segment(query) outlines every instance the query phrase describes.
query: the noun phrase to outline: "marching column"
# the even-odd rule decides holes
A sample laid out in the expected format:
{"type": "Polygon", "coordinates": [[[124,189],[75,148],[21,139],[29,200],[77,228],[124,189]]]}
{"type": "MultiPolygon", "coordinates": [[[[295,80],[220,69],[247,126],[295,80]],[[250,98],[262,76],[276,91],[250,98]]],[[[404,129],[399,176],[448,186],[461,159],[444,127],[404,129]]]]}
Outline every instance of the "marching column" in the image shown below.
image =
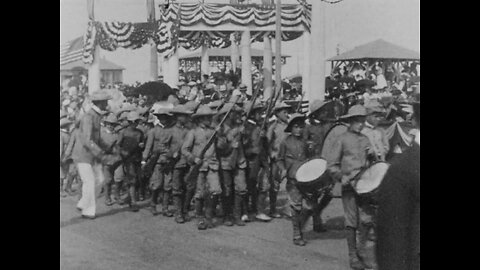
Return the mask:
{"type": "Polygon", "coordinates": [[[210,75],[209,66],[209,59],[208,48],[204,43],[201,48],[201,75],[210,75]]]}
{"type": "Polygon", "coordinates": [[[263,65],[263,70],[264,80],[263,84],[264,90],[264,98],[265,100],[271,97],[272,90],[272,49],[271,40],[267,33],[264,37],[264,44],[263,65]]]}
{"type": "Polygon", "coordinates": [[[315,86],[315,89],[309,89],[309,98],[313,100],[317,99],[324,100],[325,92],[325,12],[326,4],[322,1],[312,1],[311,32],[310,40],[311,38],[310,57],[311,64],[310,75],[310,86],[315,86]]]}
{"type": "Polygon", "coordinates": [[[247,94],[252,95],[252,85],[251,66],[250,37],[250,32],[248,28],[242,32],[241,41],[241,56],[242,72],[241,76],[242,82],[243,83],[247,86],[247,94]]]}

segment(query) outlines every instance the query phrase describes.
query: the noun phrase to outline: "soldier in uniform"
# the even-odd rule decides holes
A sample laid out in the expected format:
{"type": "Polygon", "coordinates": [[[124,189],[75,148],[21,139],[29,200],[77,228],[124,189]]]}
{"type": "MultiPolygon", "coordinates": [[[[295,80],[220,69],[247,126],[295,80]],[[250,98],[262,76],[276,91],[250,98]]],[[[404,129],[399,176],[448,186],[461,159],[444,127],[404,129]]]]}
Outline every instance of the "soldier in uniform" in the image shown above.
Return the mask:
{"type": "Polygon", "coordinates": [[[380,129],[378,126],[379,122],[383,119],[385,115],[385,111],[382,105],[377,101],[372,101],[366,106],[367,114],[365,125],[362,130],[362,134],[366,135],[369,139],[372,146],[374,153],[375,151],[374,161],[385,161],[390,148],[389,141],[383,129],[380,129]]]}
{"type": "Polygon", "coordinates": [[[176,211],[175,220],[178,223],[185,223],[185,217],[188,213],[188,211],[184,212],[185,204],[189,205],[192,197],[186,198],[187,183],[185,181],[185,177],[188,170],[187,163],[184,155],[181,154],[181,148],[187,134],[188,130],[185,125],[187,124],[188,118],[193,112],[186,110],[185,106],[179,105],[170,111],[173,115],[175,119],[175,125],[171,127],[171,133],[170,150],[173,166],[172,194],[176,211]]]}
{"type": "Polygon", "coordinates": [[[267,195],[270,188],[270,184],[268,180],[268,165],[267,154],[263,144],[262,138],[265,137],[265,131],[261,132],[262,118],[262,114],[264,107],[260,102],[255,102],[253,106],[251,102],[246,106],[247,109],[252,106],[250,115],[245,124],[244,140],[245,156],[247,160],[248,167],[247,188],[248,192],[246,200],[247,204],[251,206],[251,210],[256,213],[256,219],[267,222],[272,219],[264,213],[266,207],[265,204],[267,195]]]}
{"type": "Polygon", "coordinates": [[[105,179],[105,185],[104,187],[106,192],[105,197],[106,195],[105,205],[110,206],[117,202],[116,198],[112,201],[111,197],[112,191],[112,187],[116,189],[116,186],[113,186],[114,180],[113,178],[116,167],[118,167],[121,160],[118,154],[116,146],[118,137],[118,133],[115,131],[115,127],[119,125],[117,118],[113,113],[108,115],[104,121],[104,125],[101,129],[101,139],[106,149],[105,153],[111,157],[104,159],[103,165],[103,171],[105,179]]]}
{"type": "Polygon", "coordinates": [[[104,178],[102,168],[101,160],[104,154],[105,149],[102,149],[100,138],[100,124],[102,115],[106,114],[106,109],[108,105],[107,101],[111,98],[105,90],[97,90],[90,95],[90,99],[93,103],[90,109],[80,120],[78,133],[76,137],[78,141],[75,144],[73,151],[73,159],[77,166],[78,172],[82,181],[82,196],[77,204],[77,208],[82,211],[82,217],[91,219],[95,219],[96,209],[96,198],[99,192],[99,187],[103,184],[104,178]]]}
{"type": "MultiPolygon", "coordinates": [[[[222,204],[225,216],[224,224],[231,227],[234,223],[239,226],[245,226],[244,220],[248,220],[248,215],[242,219],[242,207],[244,202],[244,198],[247,192],[246,181],[246,171],[247,163],[245,158],[242,139],[243,127],[242,128],[241,114],[242,110],[235,103],[226,103],[219,112],[218,119],[222,118],[231,108],[232,110],[228,118],[221,127],[221,131],[217,138],[217,153],[220,158],[222,186],[223,191],[222,198],[222,204]]],[[[247,209],[244,210],[246,215],[247,209]]]]}
{"type": "MultiPolygon", "coordinates": [[[[147,118],[147,116],[145,116],[146,112],[143,108],[143,110],[139,109],[139,113],[144,115],[141,119],[139,124],[137,128],[142,131],[145,136],[144,139],[144,144],[146,144],[146,142],[148,131],[153,128],[154,124],[154,116],[150,113],[147,118]]],[[[150,176],[144,173],[143,170],[140,170],[139,183],[138,182],[137,193],[137,197],[139,201],[144,201],[146,197],[146,193],[148,185],[149,178],[150,176]]]]}
{"type": "Polygon", "coordinates": [[[212,118],[216,113],[206,105],[201,105],[192,117],[196,122],[196,127],[188,132],[181,150],[182,155],[184,155],[187,161],[192,167],[196,164],[201,164],[198,176],[196,176],[195,209],[196,215],[198,219],[198,230],[204,230],[208,228],[213,228],[213,208],[218,197],[222,192],[219,176],[219,163],[216,158],[214,145],[210,146],[206,151],[202,160],[200,157],[200,153],[206,145],[210,137],[214,134],[214,130],[212,126],[212,118]],[[205,213],[203,210],[205,203],[205,213]]]}
{"type": "Polygon", "coordinates": [[[159,107],[152,113],[158,118],[159,124],[149,131],[142,157],[142,167],[145,168],[147,162],[154,162],[153,172],[150,178],[150,189],[152,193],[150,209],[153,215],[157,215],[156,205],[160,196],[162,199],[162,214],[167,217],[173,217],[172,213],[168,211],[168,204],[170,197],[172,176],[168,156],[171,141],[172,137],[171,132],[167,129],[173,124],[171,114],[167,108],[159,107]]]}
{"type": "Polygon", "coordinates": [[[136,212],[139,210],[136,198],[136,188],[139,181],[139,177],[141,157],[142,150],[144,146],[144,134],[137,127],[140,117],[137,111],[132,111],[128,113],[127,119],[129,123],[129,126],[121,130],[118,137],[118,145],[122,161],[123,170],[125,175],[125,180],[128,187],[128,196],[126,201],[129,205],[131,211],[136,212]]]}
{"type": "MultiPolygon", "coordinates": [[[[328,121],[327,122],[328,111],[324,108],[326,102],[318,100],[314,100],[311,104],[310,113],[308,117],[309,122],[304,129],[304,138],[306,141],[308,146],[309,156],[321,158],[323,143],[327,133],[334,124],[328,121]]],[[[323,225],[321,217],[321,214],[324,208],[326,208],[332,199],[331,189],[324,191],[324,195],[318,205],[313,210],[313,229],[317,232],[325,232],[326,230],[323,225]]]]}
{"type": "Polygon", "coordinates": [[[357,269],[372,268],[372,265],[367,263],[368,258],[365,254],[366,250],[365,247],[366,241],[360,237],[358,242],[356,236],[359,229],[361,237],[364,233],[371,222],[370,206],[364,205],[352,187],[351,182],[367,165],[368,155],[375,154],[372,148],[368,137],[361,133],[364,127],[367,114],[365,107],[361,105],[355,105],[349,109],[348,113],[341,118],[349,122],[350,126],[346,132],[340,135],[327,157],[327,169],[333,179],[342,182],[342,200],[345,216],[345,220],[350,268],[357,269]]]}
{"type": "Polygon", "coordinates": [[[287,109],[292,107],[282,102],[275,104],[274,111],[276,119],[268,128],[266,136],[269,147],[268,149],[270,160],[270,171],[269,175],[270,187],[269,195],[270,203],[270,217],[276,218],[280,218],[281,216],[276,209],[276,205],[277,197],[280,185],[283,179],[280,175],[280,171],[278,161],[278,156],[280,144],[286,137],[288,135],[285,131],[288,121],[288,113],[287,109]]]}

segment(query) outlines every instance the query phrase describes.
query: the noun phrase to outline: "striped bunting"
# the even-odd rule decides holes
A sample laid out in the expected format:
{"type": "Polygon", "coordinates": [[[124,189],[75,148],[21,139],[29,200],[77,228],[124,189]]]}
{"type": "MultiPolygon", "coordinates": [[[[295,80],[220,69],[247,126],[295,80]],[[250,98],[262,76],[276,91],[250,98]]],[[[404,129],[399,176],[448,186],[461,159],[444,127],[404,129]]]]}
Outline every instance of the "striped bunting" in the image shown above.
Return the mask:
{"type": "Polygon", "coordinates": [[[84,46],[83,41],[83,37],[80,37],[65,43],[60,46],[60,65],[64,65],[82,59],[83,48],[84,46]]]}

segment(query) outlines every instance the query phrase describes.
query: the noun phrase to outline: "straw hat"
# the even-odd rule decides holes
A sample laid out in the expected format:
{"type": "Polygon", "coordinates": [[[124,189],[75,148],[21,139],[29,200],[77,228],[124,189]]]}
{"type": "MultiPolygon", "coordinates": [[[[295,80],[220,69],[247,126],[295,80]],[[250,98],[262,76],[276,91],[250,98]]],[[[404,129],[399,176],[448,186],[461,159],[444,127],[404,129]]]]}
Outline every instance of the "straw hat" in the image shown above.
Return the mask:
{"type": "Polygon", "coordinates": [[[274,110],[275,111],[282,109],[291,108],[291,106],[282,101],[283,102],[279,102],[275,105],[274,110]]]}
{"type": "Polygon", "coordinates": [[[327,102],[319,100],[315,100],[311,102],[310,107],[310,115],[314,113],[319,110],[329,102],[327,102]]]}
{"type": "Polygon", "coordinates": [[[211,108],[206,105],[201,105],[196,112],[192,116],[192,118],[194,118],[202,116],[212,116],[216,114],[216,112],[211,109],[211,108]]]}
{"type": "Polygon", "coordinates": [[[374,100],[370,102],[365,106],[367,113],[367,114],[380,113],[384,113],[385,111],[385,110],[381,104],[378,101],[374,100]]]}
{"type": "Polygon", "coordinates": [[[347,119],[353,117],[361,116],[365,116],[367,115],[367,111],[365,107],[361,105],[354,105],[349,109],[347,114],[340,117],[340,119],[347,119]]]}
{"type": "Polygon", "coordinates": [[[98,90],[89,95],[90,100],[93,101],[100,101],[109,100],[113,98],[108,94],[108,92],[106,90],[98,90]]]}
{"type": "Polygon", "coordinates": [[[115,114],[109,114],[104,120],[104,122],[112,124],[118,124],[116,125],[120,124],[118,122],[117,116],[116,118],[115,114]]]}
{"type": "Polygon", "coordinates": [[[132,111],[128,113],[127,118],[128,121],[132,121],[132,122],[137,120],[141,118],[138,112],[136,111],[132,111]]]}
{"type": "Polygon", "coordinates": [[[72,121],[67,118],[63,118],[61,119],[60,120],[60,127],[62,127],[73,123],[72,121]]]}
{"type": "Polygon", "coordinates": [[[287,132],[291,132],[291,130],[293,126],[294,123],[301,121],[305,121],[306,117],[302,114],[298,113],[294,113],[289,120],[288,124],[284,131],[287,132]]]}

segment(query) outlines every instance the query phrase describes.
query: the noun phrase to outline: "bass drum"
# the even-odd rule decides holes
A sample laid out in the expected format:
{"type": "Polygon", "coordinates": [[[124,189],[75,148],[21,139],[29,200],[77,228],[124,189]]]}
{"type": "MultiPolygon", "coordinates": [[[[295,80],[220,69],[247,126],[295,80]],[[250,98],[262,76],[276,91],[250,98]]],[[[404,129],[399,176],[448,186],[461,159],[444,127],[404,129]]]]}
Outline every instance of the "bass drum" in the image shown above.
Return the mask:
{"type": "MultiPolygon", "coordinates": [[[[336,124],[327,132],[323,143],[321,155],[324,159],[328,159],[332,154],[332,152],[334,144],[340,135],[344,133],[348,130],[348,128],[347,124],[340,122],[336,124]]],[[[332,195],[335,197],[340,197],[341,195],[341,184],[337,182],[336,182],[333,189],[332,190],[332,195]]]]}

